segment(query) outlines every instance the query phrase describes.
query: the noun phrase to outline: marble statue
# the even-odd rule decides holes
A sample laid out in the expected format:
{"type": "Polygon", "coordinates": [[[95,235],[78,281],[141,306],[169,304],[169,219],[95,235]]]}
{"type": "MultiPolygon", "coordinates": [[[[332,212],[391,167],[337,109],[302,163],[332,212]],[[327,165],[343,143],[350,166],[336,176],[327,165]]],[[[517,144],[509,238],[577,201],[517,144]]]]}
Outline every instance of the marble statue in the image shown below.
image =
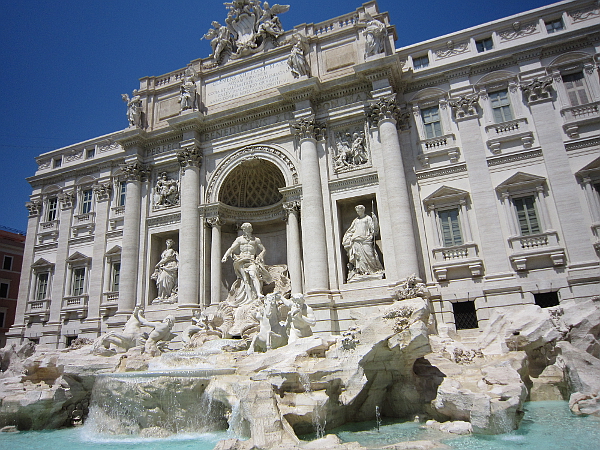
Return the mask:
{"type": "Polygon", "coordinates": [[[185,72],[184,79],[181,86],[179,99],[181,111],[192,110],[198,110],[197,99],[197,91],[195,81],[195,74],[193,70],[189,66],[185,72]]]}
{"type": "Polygon", "coordinates": [[[283,299],[283,303],[290,308],[287,318],[288,343],[292,343],[300,338],[312,336],[312,328],[316,323],[316,317],[311,307],[306,304],[303,294],[293,294],[289,300],[283,299]]]}
{"type": "Polygon", "coordinates": [[[251,354],[257,351],[266,351],[284,346],[288,343],[288,339],[286,327],[279,320],[279,305],[283,300],[280,293],[276,292],[269,294],[263,298],[264,306],[257,311],[255,316],[259,323],[259,331],[255,334],[249,347],[247,353],[251,354]]]}
{"type": "Polygon", "coordinates": [[[134,311],[134,315],[139,321],[142,326],[152,327],[153,329],[148,335],[144,343],[144,352],[152,356],[158,356],[161,354],[165,347],[175,336],[171,331],[175,323],[175,319],[173,315],[168,315],[160,322],[147,321],[140,310],[134,311]]]}
{"type": "Polygon", "coordinates": [[[264,257],[266,250],[259,238],[253,236],[253,231],[251,223],[242,223],[241,228],[243,234],[237,238],[223,256],[222,261],[224,264],[231,255],[234,269],[237,279],[232,286],[227,300],[230,305],[235,307],[248,304],[257,299],[263,297],[262,290],[263,284],[271,284],[272,278],[265,266],[264,261],[264,257]]]}
{"type": "Polygon", "coordinates": [[[295,79],[301,76],[310,75],[310,68],[305,54],[309,51],[307,38],[297,32],[293,37],[294,43],[287,61],[287,62],[295,79]]]}
{"type": "Polygon", "coordinates": [[[165,207],[178,205],[180,200],[179,189],[179,184],[176,180],[167,178],[167,172],[162,172],[157,181],[154,190],[154,207],[163,206],[165,207]]]}
{"type": "Polygon", "coordinates": [[[191,320],[193,324],[185,328],[181,334],[181,339],[185,344],[189,344],[194,336],[199,333],[203,333],[212,336],[223,337],[223,333],[215,326],[215,319],[214,314],[207,314],[203,311],[196,310],[191,320]]]}
{"type": "Polygon", "coordinates": [[[122,94],[123,101],[127,103],[127,115],[130,127],[142,128],[142,103],[141,98],[138,93],[137,89],[133,89],[133,96],[130,100],[128,94],[122,94]]]}
{"type": "Polygon", "coordinates": [[[259,25],[257,33],[260,35],[268,35],[277,38],[284,33],[280,20],[276,15],[282,13],[289,11],[289,5],[279,5],[277,4],[270,7],[266,0],[260,8],[260,2],[256,3],[262,12],[259,22],[259,25]]]}
{"type": "Polygon", "coordinates": [[[342,244],[347,253],[349,262],[349,272],[347,278],[347,282],[356,281],[372,278],[381,278],[383,274],[383,268],[376,253],[374,245],[374,239],[378,231],[377,219],[374,213],[372,217],[365,214],[365,207],[362,205],[357,205],[355,209],[358,216],[353,221],[351,225],[345,233],[343,237],[342,244]]]}
{"type": "Polygon", "coordinates": [[[173,303],[177,301],[178,278],[178,252],[173,249],[174,243],[173,239],[166,239],[166,249],[162,252],[160,261],[155,266],[155,270],[151,277],[155,281],[158,291],[158,296],[152,303],[173,303]]]}
{"type": "Polygon", "coordinates": [[[419,297],[427,299],[429,298],[431,294],[427,288],[426,284],[421,281],[415,274],[411,274],[398,286],[394,293],[394,298],[397,300],[402,300],[414,298],[419,297]]]}
{"type": "Polygon", "coordinates": [[[211,40],[210,44],[212,49],[212,54],[209,56],[217,62],[220,62],[222,53],[226,48],[231,47],[230,31],[227,26],[222,26],[218,21],[213,21],[212,24],[213,28],[212,28],[202,37],[205,39],[209,39],[211,40]]]}
{"type": "Polygon", "coordinates": [[[111,345],[112,345],[126,351],[140,344],[140,339],[142,336],[141,324],[137,315],[140,309],[137,305],[132,314],[126,323],[122,331],[111,331],[103,335],[96,340],[93,345],[93,353],[98,354],[114,353],[116,351],[111,349],[111,345]]]}
{"type": "Polygon", "coordinates": [[[363,33],[365,37],[365,58],[378,54],[384,51],[385,45],[385,38],[387,35],[387,30],[384,23],[378,20],[373,18],[367,13],[365,16],[366,25],[365,23],[363,33]]]}

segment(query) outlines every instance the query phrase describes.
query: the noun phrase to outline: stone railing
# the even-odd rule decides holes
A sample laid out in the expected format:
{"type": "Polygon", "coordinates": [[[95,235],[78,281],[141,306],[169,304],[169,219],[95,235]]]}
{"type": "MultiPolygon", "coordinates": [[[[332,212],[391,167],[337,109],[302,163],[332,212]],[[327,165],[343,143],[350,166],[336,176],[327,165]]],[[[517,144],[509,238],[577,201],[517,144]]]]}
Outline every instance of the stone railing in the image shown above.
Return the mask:
{"type": "Polygon", "coordinates": [[[75,224],[85,224],[94,222],[95,218],[95,212],[88,212],[90,213],[80,214],[74,215],[74,218],[75,224]]]}
{"type": "Polygon", "coordinates": [[[575,139],[579,137],[579,127],[591,123],[600,121],[600,101],[586,104],[585,105],[566,107],[561,109],[561,115],[563,116],[564,122],[563,128],[565,132],[570,138],[575,139]]]}
{"type": "Polygon", "coordinates": [[[475,243],[469,243],[456,246],[439,248],[433,249],[434,262],[450,261],[462,259],[471,258],[477,257],[477,247],[475,243]]]}
{"type": "Polygon", "coordinates": [[[460,151],[456,142],[456,138],[454,134],[445,135],[433,138],[419,140],[418,144],[420,147],[420,154],[417,156],[424,168],[428,168],[430,164],[430,159],[434,157],[440,157],[438,156],[447,157],[452,164],[459,161],[460,151]]]}
{"type": "Polygon", "coordinates": [[[520,271],[550,266],[560,266],[564,265],[566,261],[566,257],[564,249],[559,246],[559,241],[557,231],[547,231],[547,232],[526,236],[518,236],[509,238],[508,242],[513,251],[510,257],[511,262],[516,270],[520,271]]]}
{"type": "Polygon", "coordinates": [[[530,148],[533,144],[533,134],[529,127],[528,122],[526,118],[520,118],[506,122],[489,125],[485,127],[487,139],[486,144],[494,154],[500,154],[502,143],[511,141],[520,140],[523,147],[530,148]]]}
{"type": "Polygon", "coordinates": [[[517,251],[527,250],[550,246],[558,246],[558,237],[557,232],[551,231],[549,232],[541,233],[533,235],[512,237],[509,239],[509,243],[512,248],[517,251]]]}
{"type": "Polygon", "coordinates": [[[31,300],[27,302],[25,317],[28,322],[32,322],[34,317],[39,317],[42,322],[49,320],[50,308],[51,299],[44,299],[40,300],[31,300]]]}
{"type": "Polygon", "coordinates": [[[478,246],[474,243],[468,243],[450,247],[436,248],[432,250],[434,262],[433,267],[434,275],[438,281],[445,281],[457,277],[463,277],[465,273],[475,277],[483,275],[483,262],[478,254],[478,246]]]}
{"type": "Polygon", "coordinates": [[[339,30],[346,27],[355,25],[359,19],[357,14],[354,12],[337,18],[334,20],[323,22],[314,25],[314,35],[321,35],[335,31],[339,30]]]}
{"type": "Polygon", "coordinates": [[[61,320],[65,320],[67,318],[76,318],[81,319],[87,317],[88,306],[88,302],[89,298],[87,294],[76,296],[68,296],[63,298],[61,308],[61,320]]]}
{"type": "Polygon", "coordinates": [[[119,292],[117,291],[112,291],[108,292],[103,292],[103,300],[100,306],[100,315],[104,317],[110,315],[115,312],[118,308],[119,292]]]}
{"type": "Polygon", "coordinates": [[[39,225],[40,231],[44,232],[58,230],[59,225],[59,221],[57,220],[52,220],[54,221],[41,222],[39,225]]]}

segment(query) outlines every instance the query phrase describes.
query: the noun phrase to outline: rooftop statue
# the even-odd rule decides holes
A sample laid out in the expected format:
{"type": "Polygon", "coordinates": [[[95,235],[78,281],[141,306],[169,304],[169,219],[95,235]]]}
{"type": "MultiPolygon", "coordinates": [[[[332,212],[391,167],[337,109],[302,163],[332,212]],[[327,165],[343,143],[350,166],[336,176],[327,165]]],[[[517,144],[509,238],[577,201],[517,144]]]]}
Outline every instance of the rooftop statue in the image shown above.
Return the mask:
{"type": "Polygon", "coordinates": [[[133,89],[132,98],[129,98],[128,94],[122,94],[122,100],[127,103],[127,115],[130,127],[143,128],[142,117],[142,101],[137,89],[133,89]]]}
{"type": "Polygon", "coordinates": [[[387,30],[384,23],[372,17],[368,12],[365,16],[365,20],[363,33],[365,37],[365,59],[383,52],[385,48],[385,38],[387,35],[387,30]]]}
{"type": "Polygon", "coordinates": [[[310,68],[306,56],[309,50],[308,39],[303,35],[296,33],[293,37],[293,42],[295,42],[291,50],[287,62],[295,79],[301,76],[310,75],[310,68]]]}

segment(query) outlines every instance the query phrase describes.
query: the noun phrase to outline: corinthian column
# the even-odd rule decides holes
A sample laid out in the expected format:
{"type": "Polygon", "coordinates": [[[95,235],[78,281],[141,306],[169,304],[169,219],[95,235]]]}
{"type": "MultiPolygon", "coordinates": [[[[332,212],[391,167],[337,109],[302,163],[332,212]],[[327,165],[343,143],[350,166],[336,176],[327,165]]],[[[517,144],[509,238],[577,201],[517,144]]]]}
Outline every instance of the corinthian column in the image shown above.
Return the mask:
{"type": "Polygon", "coordinates": [[[296,201],[284,202],[283,207],[286,213],[287,219],[286,236],[287,234],[287,264],[291,283],[292,293],[302,293],[302,279],[301,250],[298,217],[300,206],[300,202],[296,201]]]}
{"type": "Polygon", "coordinates": [[[180,144],[181,149],[177,151],[177,157],[181,168],[181,217],[179,239],[179,258],[178,307],[197,307],[199,302],[199,214],[198,210],[199,200],[200,168],[202,159],[202,154],[197,140],[191,139],[180,144]]]}
{"type": "Polygon", "coordinates": [[[119,290],[118,310],[117,315],[127,315],[131,313],[136,303],[137,296],[138,276],[138,268],[140,233],[141,209],[141,182],[146,179],[147,171],[146,167],[137,162],[121,165],[121,167],[126,176],[126,198],[123,231],[123,239],[121,265],[121,278],[119,290]]]}
{"type": "Polygon", "coordinates": [[[212,229],[211,236],[211,248],[210,261],[211,277],[210,275],[211,283],[210,291],[211,295],[211,304],[218,304],[221,300],[220,296],[222,281],[221,248],[221,227],[223,223],[217,215],[213,217],[207,218],[207,222],[212,229]]]}
{"type": "Polygon", "coordinates": [[[313,115],[299,120],[292,126],[300,142],[302,178],[302,246],[303,250],[305,290],[307,294],[328,292],[328,271],[324,212],[317,146],[317,139],[321,138],[325,127],[316,123],[313,115]]]}
{"type": "Polygon", "coordinates": [[[386,272],[391,281],[397,281],[392,278],[404,278],[414,273],[419,275],[419,269],[409,191],[407,185],[397,128],[397,119],[399,111],[394,94],[380,99],[371,105],[367,113],[372,125],[377,125],[381,146],[385,189],[387,193],[387,206],[391,223],[392,239],[396,263],[396,267],[390,268],[386,267],[386,272]]]}

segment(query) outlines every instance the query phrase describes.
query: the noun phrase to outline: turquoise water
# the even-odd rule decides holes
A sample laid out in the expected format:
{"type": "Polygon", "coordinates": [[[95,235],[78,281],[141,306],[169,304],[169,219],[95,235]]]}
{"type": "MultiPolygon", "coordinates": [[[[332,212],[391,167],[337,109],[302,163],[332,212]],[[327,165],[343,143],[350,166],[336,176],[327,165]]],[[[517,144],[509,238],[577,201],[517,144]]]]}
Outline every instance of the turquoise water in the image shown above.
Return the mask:
{"type": "MultiPolygon", "coordinates": [[[[384,421],[378,432],[375,422],[348,425],[328,432],[337,434],[345,442],[357,441],[366,447],[377,448],[408,440],[437,440],[442,439],[444,443],[457,450],[508,450],[512,449],[569,450],[589,450],[600,449],[600,418],[575,416],[570,413],[566,402],[532,402],[525,405],[526,412],[520,429],[510,433],[494,436],[472,436],[449,438],[447,434],[422,429],[419,423],[393,423],[384,421]]],[[[11,433],[0,434],[0,450],[212,450],[218,441],[229,437],[226,431],[192,435],[179,435],[169,438],[146,439],[131,437],[105,437],[90,433],[85,427],[50,431],[11,433]]]]}

